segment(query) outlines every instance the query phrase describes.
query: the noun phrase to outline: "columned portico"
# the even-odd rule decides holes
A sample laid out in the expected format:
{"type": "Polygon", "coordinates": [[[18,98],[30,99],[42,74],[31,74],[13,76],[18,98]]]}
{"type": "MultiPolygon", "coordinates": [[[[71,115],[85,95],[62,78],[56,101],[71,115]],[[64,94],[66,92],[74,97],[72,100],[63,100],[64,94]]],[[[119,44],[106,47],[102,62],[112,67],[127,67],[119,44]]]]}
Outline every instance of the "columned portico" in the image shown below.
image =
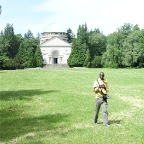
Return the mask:
{"type": "Polygon", "coordinates": [[[41,41],[40,47],[43,57],[43,64],[46,65],[63,65],[61,66],[67,65],[67,59],[68,59],[71,52],[71,44],[64,40],[64,38],[62,37],[63,39],[61,39],[59,35],[59,37],[54,36],[56,37],[49,38],[51,39],[46,39],[43,41],[41,41]]]}
{"type": "Polygon", "coordinates": [[[52,52],[52,64],[58,64],[59,63],[58,60],[59,51],[55,50],[53,51],[52,52]]]}

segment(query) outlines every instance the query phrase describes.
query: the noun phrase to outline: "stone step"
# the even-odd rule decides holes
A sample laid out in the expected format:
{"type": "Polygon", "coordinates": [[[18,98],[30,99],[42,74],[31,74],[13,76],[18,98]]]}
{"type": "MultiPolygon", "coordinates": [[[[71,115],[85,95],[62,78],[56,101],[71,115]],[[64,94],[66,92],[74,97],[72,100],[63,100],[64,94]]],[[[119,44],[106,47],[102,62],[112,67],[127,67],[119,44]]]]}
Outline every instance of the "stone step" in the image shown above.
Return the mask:
{"type": "Polygon", "coordinates": [[[45,69],[54,68],[68,68],[70,67],[66,64],[46,64],[41,67],[45,69]]]}

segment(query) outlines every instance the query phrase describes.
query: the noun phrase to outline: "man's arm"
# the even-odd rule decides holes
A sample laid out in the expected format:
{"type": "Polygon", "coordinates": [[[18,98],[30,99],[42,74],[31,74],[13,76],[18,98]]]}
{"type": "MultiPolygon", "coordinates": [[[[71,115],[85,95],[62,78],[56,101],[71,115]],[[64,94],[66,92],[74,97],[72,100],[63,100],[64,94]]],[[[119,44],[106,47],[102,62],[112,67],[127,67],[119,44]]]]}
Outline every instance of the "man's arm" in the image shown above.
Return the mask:
{"type": "Polygon", "coordinates": [[[105,86],[106,84],[105,88],[107,92],[109,91],[108,82],[106,78],[105,80],[105,86]]]}
{"type": "Polygon", "coordinates": [[[93,87],[94,88],[94,92],[98,92],[99,88],[99,86],[97,82],[98,81],[95,81],[93,87]]]}

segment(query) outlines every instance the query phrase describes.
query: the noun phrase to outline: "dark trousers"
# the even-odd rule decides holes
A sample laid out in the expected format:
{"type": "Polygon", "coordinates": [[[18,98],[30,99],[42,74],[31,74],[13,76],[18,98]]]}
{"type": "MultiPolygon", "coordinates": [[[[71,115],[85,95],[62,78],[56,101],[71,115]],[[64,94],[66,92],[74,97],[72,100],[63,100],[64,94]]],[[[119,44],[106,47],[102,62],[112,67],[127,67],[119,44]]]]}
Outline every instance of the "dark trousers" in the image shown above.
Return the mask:
{"type": "Polygon", "coordinates": [[[106,124],[104,125],[108,124],[108,114],[107,107],[108,103],[107,105],[107,100],[105,99],[104,101],[103,98],[97,98],[96,101],[96,111],[95,116],[94,123],[97,123],[98,119],[98,116],[101,105],[102,105],[102,110],[103,120],[103,124],[106,124]]]}

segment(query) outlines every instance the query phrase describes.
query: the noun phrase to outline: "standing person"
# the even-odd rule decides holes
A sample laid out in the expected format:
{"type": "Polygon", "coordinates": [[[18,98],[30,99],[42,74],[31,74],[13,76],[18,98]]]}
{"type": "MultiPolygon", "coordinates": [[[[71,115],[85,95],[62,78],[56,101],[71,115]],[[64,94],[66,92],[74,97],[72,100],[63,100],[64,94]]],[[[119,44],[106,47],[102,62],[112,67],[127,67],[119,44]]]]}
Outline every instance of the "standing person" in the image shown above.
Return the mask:
{"type": "Polygon", "coordinates": [[[96,111],[94,121],[95,124],[97,124],[98,120],[98,116],[101,105],[102,105],[103,123],[105,126],[109,126],[108,123],[108,117],[107,104],[108,106],[107,102],[107,98],[106,98],[108,90],[108,86],[107,81],[104,77],[104,73],[102,72],[99,73],[99,77],[98,79],[94,81],[94,86],[93,84],[95,94],[96,96],[96,111]]]}

